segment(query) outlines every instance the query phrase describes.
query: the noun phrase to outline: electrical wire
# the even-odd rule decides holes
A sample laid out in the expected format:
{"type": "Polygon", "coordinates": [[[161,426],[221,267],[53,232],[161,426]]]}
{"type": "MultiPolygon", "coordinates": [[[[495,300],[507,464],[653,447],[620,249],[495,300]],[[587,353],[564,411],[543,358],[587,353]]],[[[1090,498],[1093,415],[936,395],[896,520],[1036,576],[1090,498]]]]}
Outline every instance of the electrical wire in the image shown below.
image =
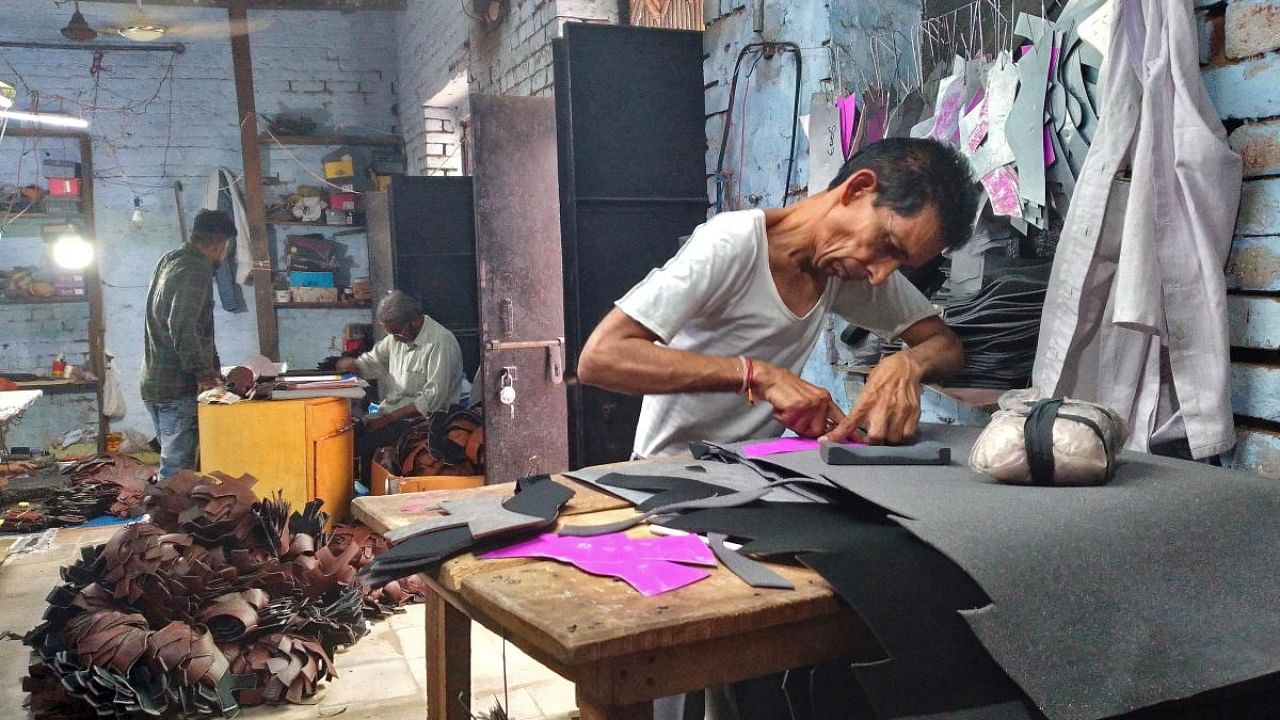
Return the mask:
{"type": "Polygon", "coordinates": [[[758,42],[745,45],[738,54],[730,87],[729,103],[726,113],[725,125],[722,131],[721,144],[714,177],[716,184],[716,212],[720,212],[724,206],[724,186],[726,179],[724,172],[724,162],[742,62],[751,53],[756,52],[767,59],[776,56],[778,52],[793,54],[795,61],[795,86],[791,127],[791,138],[787,172],[783,191],[782,206],[786,205],[791,197],[790,184],[794,170],[799,119],[799,109],[803,70],[802,53],[799,45],[793,42],[758,42]]]}
{"type": "Polygon", "coordinates": [[[762,52],[764,43],[752,43],[743,47],[737,56],[730,86],[728,105],[725,115],[725,124],[723,128],[715,175],[716,189],[716,197],[715,208],[717,213],[723,209],[725,189],[724,163],[735,102],[741,64],[747,55],[752,52],[762,52]]]}
{"type": "MultiPolygon", "coordinates": [[[[317,174],[304,163],[284,144],[276,137],[269,127],[263,129],[274,143],[278,146],[305,172],[325,185],[343,192],[355,194],[363,194],[361,191],[349,190],[342,187],[317,174]]],[[[242,123],[242,126],[251,119],[247,116],[242,123]]]]}

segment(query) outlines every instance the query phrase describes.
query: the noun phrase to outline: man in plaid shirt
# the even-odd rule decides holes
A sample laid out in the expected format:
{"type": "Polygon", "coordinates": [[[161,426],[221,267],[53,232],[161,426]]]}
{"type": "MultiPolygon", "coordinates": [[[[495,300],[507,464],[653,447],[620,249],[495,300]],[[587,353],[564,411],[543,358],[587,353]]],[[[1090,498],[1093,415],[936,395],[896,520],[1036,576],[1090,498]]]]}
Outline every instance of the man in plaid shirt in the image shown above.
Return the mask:
{"type": "Polygon", "coordinates": [[[163,256],[157,264],[148,294],[145,322],[144,356],[141,374],[141,394],[153,420],[161,447],[160,479],[164,480],[184,468],[194,468],[197,443],[197,394],[222,383],[219,358],[215,347],[212,292],[214,272],[225,256],[236,233],[235,223],[225,212],[206,209],[197,215],[189,243],[163,256]]]}

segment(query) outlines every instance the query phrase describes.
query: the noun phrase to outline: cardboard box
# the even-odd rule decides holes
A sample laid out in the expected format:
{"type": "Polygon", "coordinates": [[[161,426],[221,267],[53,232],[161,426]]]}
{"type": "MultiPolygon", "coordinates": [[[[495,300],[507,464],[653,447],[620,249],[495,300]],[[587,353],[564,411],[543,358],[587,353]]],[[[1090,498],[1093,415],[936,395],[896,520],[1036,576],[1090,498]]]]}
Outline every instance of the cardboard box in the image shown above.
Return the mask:
{"type": "Polygon", "coordinates": [[[349,211],[330,209],[325,209],[325,220],[327,225],[342,226],[350,225],[354,224],[354,215],[349,211]]]}
{"type": "Polygon", "coordinates": [[[292,302],[299,303],[336,303],[338,299],[337,289],[333,287],[324,288],[320,287],[290,287],[292,302]]]}
{"type": "Polygon", "coordinates": [[[46,159],[42,161],[43,171],[46,178],[81,178],[81,164],[77,161],[57,159],[46,159]]]}
{"type": "Polygon", "coordinates": [[[334,273],[330,272],[306,271],[290,271],[288,277],[289,286],[294,287],[317,288],[331,288],[335,287],[334,273]]]}
{"type": "Polygon", "coordinates": [[[340,178],[349,178],[355,176],[354,161],[350,154],[344,154],[331,160],[326,159],[323,164],[324,175],[326,180],[332,180],[340,178]]]}
{"type": "Polygon", "coordinates": [[[49,178],[49,192],[51,197],[71,197],[78,198],[80,194],[82,180],[79,178],[49,178]]]}
{"type": "Polygon", "coordinates": [[[420,492],[433,490],[460,489],[479,487],[484,485],[484,475],[460,476],[396,476],[378,462],[374,462],[371,467],[370,492],[373,495],[397,494],[411,492],[420,492]]]}
{"type": "Polygon", "coordinates": [[[357,210],[357,196],[352,193],[329,193],[328,198],[328,205],[330,209],[337,211],[353,211],[357,210]]]}

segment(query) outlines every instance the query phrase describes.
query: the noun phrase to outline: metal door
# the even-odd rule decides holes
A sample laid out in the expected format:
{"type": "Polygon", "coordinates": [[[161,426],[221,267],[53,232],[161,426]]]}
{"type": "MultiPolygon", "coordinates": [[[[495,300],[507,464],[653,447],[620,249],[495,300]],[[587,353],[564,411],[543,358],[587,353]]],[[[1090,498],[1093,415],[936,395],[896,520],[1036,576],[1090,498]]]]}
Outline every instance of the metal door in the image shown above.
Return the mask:
{"type": "Polygon", "coordinates": [[[473,174],[480,308],[480,324],[484,364],[482,369],[486,436],[486,483],[507,482],[531,474],[567,470],[566,403],[563,381],[563,303],[554,103],[549,98],[472,96],[470,100],[473,153],[473,174]]]}
{"type": "Polygon", "coordinates": [[[421,301],[425,312],[453,332],[461,347],[466,373],[472,379],[480,362],[479,313],[476,271],[476,248],[472,182],[470,177],[434,177],[398,176],[393,178],[388,193],[371,193],[368,200],[371,277],[376,299],[394,287],[408,293],[421,301]]]}
{"type": "MultiPolygon", "coordinates": [[[[565,328],[570,367],[574,367],[585,340],[617,299],[655,267],[661,265],[677,251],[680,238],[706,219],[704,100],[701,32],[569,23],[554,47],[565,287],[565,328]]],[[[572,468],[629,459],[641,400],[575,384],[569,387],[569,443],[572,468]]]]}

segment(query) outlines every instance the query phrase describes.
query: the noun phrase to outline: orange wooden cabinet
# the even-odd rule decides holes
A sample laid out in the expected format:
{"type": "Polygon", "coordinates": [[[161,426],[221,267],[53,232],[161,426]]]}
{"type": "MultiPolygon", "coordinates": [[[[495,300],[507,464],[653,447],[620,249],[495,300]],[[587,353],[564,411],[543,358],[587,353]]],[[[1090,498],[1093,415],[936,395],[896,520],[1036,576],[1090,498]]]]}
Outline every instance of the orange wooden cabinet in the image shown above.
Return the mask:
{"type": "Polygon", "coordinates": [[[236,477],[247,472],[259,480],[253,487],[260,497],[269,497],[279,490],[294,510],[300,510],[309,499],[319,498],[324,501],[323,508],[335,521],[348,518],[353,493],[352,472],[354,439],[348,400],[335,398],[271,401],[246,401],[230,405],[201,405],[198,411],[201,470],[207,472],[217,470],[236,477]]]}

